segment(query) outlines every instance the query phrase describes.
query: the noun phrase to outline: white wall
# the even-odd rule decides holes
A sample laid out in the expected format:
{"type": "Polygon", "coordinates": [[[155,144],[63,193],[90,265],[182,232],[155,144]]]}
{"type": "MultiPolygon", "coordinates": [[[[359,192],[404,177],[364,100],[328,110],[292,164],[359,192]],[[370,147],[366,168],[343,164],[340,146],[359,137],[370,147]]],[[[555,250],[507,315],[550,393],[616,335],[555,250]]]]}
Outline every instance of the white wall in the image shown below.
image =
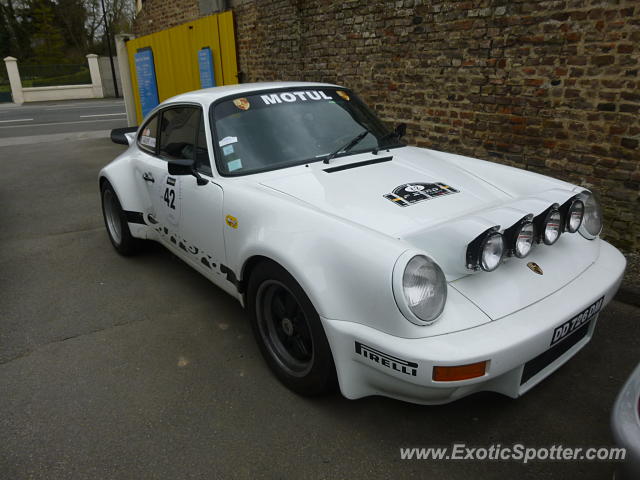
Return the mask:
{"type": "Polygon", "coordinates": [[[23,88],[23,94],[24,102],[50,101],[74,99],[87,99],[96,98],[91,84],[86,85],[51,86],[47,87],[37,87],[23,88]]]}
{"type": "Polygon", "coordinates": [[[23,88],[20,77],[18,63],[16,59],[12,57],[6,57],[4,60],[8,73],[11,86],[13,101],[17,104],[21,104],[25,102],[48,101],[75,99],[104,98],[102,79],[101,81],[98,59],[98,55],[92,54],[86,55],[91,77],[91,84],[79,85],[51,86],[23,88]]]}
{"type": "MultiPolygon", "coordinates": [[[[100,56],[98,59],[98,63],[103,89],[104,97],[108,97],[110,98],[115,97],[115,93],[110,63],[108,56],[100,56]]],[[[122,96],[122,87],[120,77],[118,59],[114,55],[113,59],[119,96],[122,96]]]]}

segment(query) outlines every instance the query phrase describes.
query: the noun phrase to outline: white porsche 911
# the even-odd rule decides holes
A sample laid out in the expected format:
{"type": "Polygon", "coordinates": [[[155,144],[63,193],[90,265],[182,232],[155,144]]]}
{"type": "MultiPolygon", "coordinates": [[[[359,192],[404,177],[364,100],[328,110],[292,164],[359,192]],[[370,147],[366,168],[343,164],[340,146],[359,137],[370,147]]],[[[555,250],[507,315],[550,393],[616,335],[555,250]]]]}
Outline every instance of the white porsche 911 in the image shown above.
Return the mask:
{"type": "Polygon", "coordinates": [[[140,128],[112,131],[112,140],[130,147],[100,172],[99,179],[105,223],[112,244],[123,256],[135,253],[144,239],[158,241],[248,308],[257,342],[270,368],[286,386],[304,395],[325,393],[337,383],[347,398],[381,395],[423,404],[445,403],[478,391],[495,391],[515,398],[529,390],[579,351],[593,336],[599,311],[614,297],[626,266],[620,251],[599,238],[602,226],[601,211],[595,196],[587,189],[533,173],[467,157],[408,146],[402,142],[403,124],[391,132],[351,90],[336,85],[286,82],[226,86],[183,94],[165,101],[148,114],[140,128]]]}

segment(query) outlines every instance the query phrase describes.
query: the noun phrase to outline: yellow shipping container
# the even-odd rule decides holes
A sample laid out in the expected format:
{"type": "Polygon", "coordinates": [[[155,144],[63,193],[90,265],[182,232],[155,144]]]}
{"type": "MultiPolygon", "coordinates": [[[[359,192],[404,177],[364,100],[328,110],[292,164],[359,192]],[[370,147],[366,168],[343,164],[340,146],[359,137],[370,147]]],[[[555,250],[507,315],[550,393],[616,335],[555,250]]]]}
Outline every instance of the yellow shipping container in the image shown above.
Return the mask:
{"type": "Polygon", "coordinates": [[[131,40],[126,44],[136,107],[136,113],[138,124],[142,121],[142,111],[135,67],[135,53],[144,48],[150,48],[153,54],[159,102],[183,92],[201,89],[198,56],[199,50],[206,47],[211,49],[213,60],[215,82],[217,86],[238,83],[238,75],[236,57],[235,37],[232,10],[209,16],[158,32],[131,40]]]}

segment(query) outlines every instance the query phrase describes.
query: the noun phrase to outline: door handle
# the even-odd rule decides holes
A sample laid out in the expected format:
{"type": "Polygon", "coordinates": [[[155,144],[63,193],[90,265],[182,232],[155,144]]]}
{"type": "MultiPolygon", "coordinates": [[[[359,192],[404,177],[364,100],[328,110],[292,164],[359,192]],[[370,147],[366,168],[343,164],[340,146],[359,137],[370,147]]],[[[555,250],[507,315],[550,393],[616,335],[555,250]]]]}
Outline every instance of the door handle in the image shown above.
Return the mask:
{"type": "Polygon", "coordinates": [[[154,183],[155,180],[154,179],[153,175],[149,172],[144,172],[142,175],[142,177],[145,181],[154,183]]]}

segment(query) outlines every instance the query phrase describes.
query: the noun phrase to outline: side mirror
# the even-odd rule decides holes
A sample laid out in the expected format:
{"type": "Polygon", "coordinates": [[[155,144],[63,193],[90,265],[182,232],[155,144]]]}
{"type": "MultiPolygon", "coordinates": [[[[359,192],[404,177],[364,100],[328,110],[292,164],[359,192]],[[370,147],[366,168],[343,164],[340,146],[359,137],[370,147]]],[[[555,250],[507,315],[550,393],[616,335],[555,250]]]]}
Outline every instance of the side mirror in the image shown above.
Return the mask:
{"type": "Polygon", "coordinates": [[[192,175],[197,179],[197,184],[201,186],[209,183],[206,179],[202,178],[198,172],[195,168],[195,164],[194,160],[190,159],[169,159],[168,162],[168,173],[171,175],[181,176],[188,175],[192,175]]]}
{"type": "Polygon", "coordinates": [[[168,170],[169,174],[178,176],[185,175],[192,175],[194,171],[194,161],[187,159],[172,159],[168,161],[168,170]]]}
{"type": "Polygon", "coordinates": [[[407,127],[406,123],[401,123],[395,128],[395,132],[398,139],[402,138],[406,133],[407,127]]]}
{"type": "Polygon", "coordinates": [[[112,141],[117,144],[127,145],[127,146],[131,143],[127,134],[131,134],[136,132],[138,127],[130,127],[113,129],[111,132],[110,137],[112,141]]]}

